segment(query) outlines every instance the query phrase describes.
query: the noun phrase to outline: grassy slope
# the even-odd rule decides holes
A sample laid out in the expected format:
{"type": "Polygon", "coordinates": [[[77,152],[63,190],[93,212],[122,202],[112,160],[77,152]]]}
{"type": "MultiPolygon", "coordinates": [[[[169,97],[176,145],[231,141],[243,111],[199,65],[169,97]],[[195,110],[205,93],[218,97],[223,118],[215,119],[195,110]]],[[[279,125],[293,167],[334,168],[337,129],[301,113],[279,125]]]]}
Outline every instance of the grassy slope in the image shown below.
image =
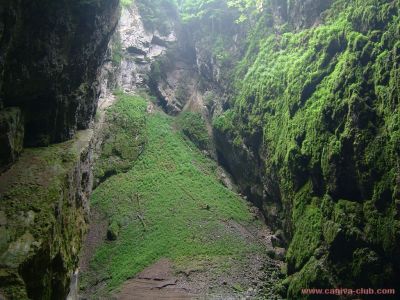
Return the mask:
{"type": "MultiPolygon", "coordinates": [[[[111,290],[120,286],[123,282],[162,257],[167,257],[180,264],[199,258],[217,259],[228,255],[238,259],[254,251],[260,251],[259,245],[250,245],[239,237],[225,230],[224,220],[233,220],[245,225],[253,222],[246,203],[240,198],[219,183],[215,173],[216,165],[202,154],[178,132],[170,129],[174,119],[160,112],[147,115],[146,132],[148,142],[145,150],[130,171],[111,177],[95,190],[92,197],[92,207],[106,214],[113,230],[119,234],[114,242],[106,242],[98,248],[91,262],[90,269],[82,283],[90,285],[97,281],[106,280],[107,289],[111,290]]],[[[132,110],[128,107],[133,106],[142,108],[142,117],[146,114],[144,100],[132,99],[128,97],[121,97],[119,105],[121,115],[132,110]]]]}

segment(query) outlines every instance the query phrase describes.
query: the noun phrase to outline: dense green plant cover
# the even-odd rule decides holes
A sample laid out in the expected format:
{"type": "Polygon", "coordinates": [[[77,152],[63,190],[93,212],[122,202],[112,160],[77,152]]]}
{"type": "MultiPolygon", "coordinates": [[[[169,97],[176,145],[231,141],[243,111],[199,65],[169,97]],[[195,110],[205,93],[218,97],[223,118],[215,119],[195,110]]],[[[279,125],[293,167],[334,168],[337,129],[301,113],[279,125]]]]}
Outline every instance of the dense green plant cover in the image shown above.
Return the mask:
{"type": "Polygon", "coordinates": [[[248,51],[244,59],[238,64],[236,88],[238,95],[231,103],[232,108],[214,121],[215,130],[224,134],[237,149],[245,145],[262,156],[266,177],[275,178],[280,197],[270,197],[268,201],[277,201],[283,205],[282,221],[292,239],[287,255],[289,279],[284,283],[288,288],[288,297],[298,299],[300,288],[321,286],[366,286],[381,287],[398,285],[400,245],[400,174],[399,165],[400,143],[399,94],[400,31],[399,2],[382,0],[350,1],[335,1],[314,27],[296,29],[289,18],[278,24],[271,15],[264,15],[248,38],[248,51]]]}
{"type": "Polygon", "coordinates": [[[133,2],[133,0],[120,0],[120,4],[124,7],[129,7],[133,2]]]}
{"type": "Polygon", "coordinates": [[[218,22],[218,19],[225,18],[228,6],[226,0],[187,0],[185,1],[181,1],[180,6],[180,10],[182,17],[183,22],[205,21],[213,21],[218,22]]]}
{"type": "MultiPolygon", "coordinates": [[[[237,261],[249,255],[262,255],[262,245],[249,242],[235,233],[226,230],[226,222],[236,222],[243,225],[260,226],[250,212],[246,202],[219,182],[216,172],[217,166],[215,162],[207,158],[191,143],[185,140],[176,127],[174,119],[157,110],[149,114],[142,109],[148,103],[142,98],[120,95],[118,104],[109,111],[115,114],[124,116],[138,126],[137,131],[145,132],[147,143],[145,149],[128,171],[111,177],[97,187],[91,198],[92,209],[105,215],[108,222],[108,241],[103,243],[96,251],[91,261],[89,270],[82,279],[82,288],[87,288],[99,282],[105,283],[97,291],[93,298],[105,295],[145,268],[161,258],[169,258],[175,263],[183,265],[194,261],[205,260],[226,264],[231,258],[237,261]],[[146,123],[141,122],[145,117],[146,123]]],[[[120,131],[125,131],[125,123],[117,122],[120,131]]]]}
{"type": "Polygon", "coordinates": [[[206,123],[203,117],[200,113],[186,112],[179,115],[177,122],[179,129],[182,130],[183,134],[189,138],[199,149],[205,150],[209,150],[210,146],[210,138],[207,130],[206,123]]]}
{"type": "MultiPolygon", "coordinates": [[[[163,1],[136,0],[147,29],[169,31],[166,14],[175,14],[177,5],[186,30],[191,33],[196,46],[208,54],[220,71],[219,84],[233,89],[225,113],[214,120],[215,135],[231,145],[232,152],[223,155],[242,158],[249,153],[251,162],[261,160],[262,183],[265,188],[264,208],[266,212],[274,201],[280,209],[280,225],[285,229],[289,242],[286,258],[288,278],[281,283],[282,294],[289,299],[308,298],[300,293],[301,288],[334,287],[399,287],[400,251],[400,128],[399,99],[400,23],[398,2],[386,0],[286,1],[240,1],[209,0],[163,1]],[[308,12],[306,4],[318,10],[308,12]],[[231,38],[236,34],[244,40],[231,38]],[[241,60],[241,49],[246,49],[241,60]]],[[[184,252],[194,256],[206,253],[204,248],[193,242],[194,251],[173,245],[159,237],[170,235],[160,230],[165,224],[153,216],[178,205],[174,201],[182,195],[190,207],[172,221],[182,225],[196,211],[196,217],[202,218],[208,210],[197,211],[193,207],[197,198],[187,188],[205,192],[199,181],[208,184],[213,177],[213,165],[195,152],[195,170],[190,166],[194,160],[181,136],[169,132],[173,120],[158,113],[150,116],[147,123],[135,123],[141,130],[118,125],[113,132],[128,132],[140,137],[139,141],[149,140],[148,148],[137,161],[140,151],[131,151],[144,143],[133,145],[125,162],[134,161],[123,166],[125,174],[119,174],[101,185],[93,198],[95,208],[108,214],[110,243],[104,244],[96,254],[91,266],[97,280],[106,279],[107,288],[113,288],[148,264],[165,254],[160,248],[168,247],[172,259],[179,260],[184,252]],[[140,234],[150,243],[137,243],[136,269],[123,268],[133,264],[133,254],[125,249],[134,242],[131,237],[140,234]],[[151,194],[161,195],[165,203],[150,202],[151,194]],[[117,195],[113,188],[118,184],[126,190],[125,194],[117,195]],[[170,191],[171,179],[183,190],[175,192],[170,191]],[[150,211],[149,219],[142,221],[143,210],[150,211]],[[197,163],[206,174],[200,175],[195,171],[197,163]],[[158,142],[163,148],[163,156],[156,147],[158,142]],[[123,253],[109,260],[110,253],[123,253]],[[135,215],[126,215],[135,206],[135,215]]],[[[174,126],[182,131],[197,146],[204,149],[208,143],[205,126],[199,114],[181,114],[174,126]]],[[[123,109],[137,121],[144,112],[140,98],[130,102],[128,96],[116,110],[123,109]]],[[[163,77],[175,58],[169,55],[152,65],[152,81],[163,77]]],[[[243,245],[228,241],[209,248],[207,254],[212,256],[231,243],[243,251],[243,245]]],[[[174,227],[175,238],[185,239],[189,233],[174,227]]],[[[111,141],[109,151],[104,152],[104,162],[114,153],[115,141],[111,141]]],[[[254,185],[254,177],[244,179],[249,186],[254,185]]],[[[211,192],[218,195],[223,192],[217,188],[211,192]]],[[[205,204],[215,206],[211,197],[205,204]]],[[[211,195],[201,194],[204,200],[211,195]]],[[[101,160],[97,168],[103,169],[101,160]]]]}
{"type": "Polygon", "coordinates": [[[135,161],[143,150],[146,142],[146,136],[144,131],[146,120],[144,113],[146,110],[146,103],[143,103],[142,99],[138,97],[130,97],[120,93],[116,93],[120,100],[107,111],[106,116],[106,128],[104,129],[100,155],[96,162],[94,169],[94,174],[98,181],[103,181],[108,177],[119,173],[128,171],[133,165],[135,161]]]}
{"type": "Polygon", "coordinates": [[[183,21],[187,23],[197,21],[201,21],[203,22],[207,20],[213,22],[218,22],[222,19],[226,18],[227,15],[232,14],[236,14],[237,18],[236,23],[244,22],[250,15],[261,11],[263,6],[264,0],[178,0],[178,5],[181,15],[183,21]]]}

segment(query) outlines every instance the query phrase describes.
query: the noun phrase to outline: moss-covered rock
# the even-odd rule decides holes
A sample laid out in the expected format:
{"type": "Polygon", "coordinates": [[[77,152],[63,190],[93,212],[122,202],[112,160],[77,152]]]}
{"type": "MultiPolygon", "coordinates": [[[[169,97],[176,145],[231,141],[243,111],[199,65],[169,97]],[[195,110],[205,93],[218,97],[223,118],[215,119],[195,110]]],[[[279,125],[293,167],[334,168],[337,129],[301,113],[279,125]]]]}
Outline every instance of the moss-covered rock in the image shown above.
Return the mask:
{"type": "MultiPolygon", "coordinates": [[[[236,96],[229,103],[230,109],[216,119],[214,125],[218,140],[216,144],[223,162],[227,162],[231,170],[244,169],[243,162],[259,162],[257,168],[249,163],[248,168],[254,170],[255,180],[262,188],[262,193],[252,193],[256,197],[261,195],[264,203],[276,203],[280,220],[271,224],[282,226],[291,240],[287,256],[288,270],[291,275],[288,297],[296,299],[300,288],[322,286],[368,286],[379,288],[386,286],[399,286],[400,221],[399,214],[399,94],[400,33],[399,2],[380,0],[357,1],[288,1],[291,5],[278,9],[282,2],[274,1],[265,9],[266,14],[258,22],[264,25],[267,19],[271,27],[255,26],[245,57],[237,66],[236,96]],[[324,274],[321,281],[314,277],[320,271],[324,274]]],[[[242,182],[250,178],[245,171],[237,181],[242,182]]],[[[240,172],[232,172],[239,177],[240,172]]]]}
{"type": "Polygon", "coordinates": [[[118,237],[120,229],[120,226],[116,221],[112,221],[109,225],[107,231],[107,239],[110,241],[115,241],[118,237]]]}
{"type": "Polygon", "coordinates": [[[88,199],[91,189],[91,131],[79,132],[74,140],[45,148],[26,149],[18,161],[8,170],[0,176],[0,293],[10,299],[64,299],[68,292],[70,277],[77,266],[78,256],[86,226],[88,211],[88,199]]]}
{"type": "Polygon", "coordinates": [[[322,215],[318,207],[312,205],[305,207],[305,210],[296,222],[295,225],[294,235],[287,253],[288,261],[288,271],[299,270],[309,259],[320,244],[321,239],[322,215]]]}
{"type": "MultiPolygon", "coordinates": [[[[310,289],[317,288],[315,289],[333,287],[336,283],[332,281],[332,275],[325,258],[321,259],[317,259],[313,256],[301,270],[301,271],[284,280],[287,282],[283,283],[288,287],[287,292],[287,299],[321,299],[321,295],[312,295],[302,294],[301,291],[303,289],[310,289]]],[[[335,299],[338,297],[329,295],[323,298],[330,299],[335,299]]]]}
{"type": "Polygon", "coordinates": [[[190,139],[194,144],[202,150],[210,150],[210,140],[209,135],[207,131],[206,122],[203,117],[200,113],[186,112],[181,114],[178,118],[178,122],[177,123],[179,127],[182,131],[184,135],[190,139]]]}
{"type": "Polygon", "coordinates": [[[24,132],[23,119],[20,109],[15,107],[13,108],[7,108],[3,110],[0,110],[0,173],[9,165],[14,162],[22,151],[23,145],[24,132]]]}
{"type": "Polygon", "coordinates": [[[136,160],[143,151],[146,143],[145,129],[146,127],[146,120],[144,112],[146,111],[147,104],[140,98],[122,94],[117,94],[118,99],[117,103],[110,107],[106,113],[106,121],[100,137],[101,143],[98,150],[99,156],[96,160],[94,168],[95,183],[96,185],[111,176],[131,169],[136,160]]]}

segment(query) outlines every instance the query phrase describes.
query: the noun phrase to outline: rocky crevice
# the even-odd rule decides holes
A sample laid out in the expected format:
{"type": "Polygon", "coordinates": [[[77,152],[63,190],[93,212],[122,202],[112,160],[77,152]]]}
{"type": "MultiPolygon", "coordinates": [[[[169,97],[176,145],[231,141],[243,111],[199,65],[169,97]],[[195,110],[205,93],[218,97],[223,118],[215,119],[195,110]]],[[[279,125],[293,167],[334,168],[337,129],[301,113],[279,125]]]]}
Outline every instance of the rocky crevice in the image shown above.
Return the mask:
{"type": "Polygon", "coordinates": [[[214,139],[213,150],[221,164],[229,170],[244,195],[263,211],[266,221],[276,231],[275,242],[280,246],[287,242],[288,278],[281,283],[281,295],[295,298],[303,287],[367,286],[398,285],[399,198],[398,95],[397,81],[399,53],[397,14],[400,9],[395,1],[368,0],[368,5],[351,2],[311,0],[305,1],[271,1],[258,17],[246,24],[232,26],[238,15],[230,14],[216,22],[180,24],[176,17],[177,12],[169,9],[162,28],[140,10],[141,4],[123,8],[121,18],[98,83],[99,67],[109,39],[117,21],[117,1],[80,1],[38,4],[21,0],[10,2],[8,10],[0,6],[0,109],[0,171],[8,170],[0,176],[0,221],[0,230],[4,238],[0,242],[1,274],[0,295],[49,299],[66,295],[69,279],[77,263],[76,258],[87,218],[87,199],[91,186],[92,149],[101,152],[105,138],[101,129],[94,141],[79,134],[74,140],[36,152],[29,149],[22,153],[23,145],[46,145],[67,140],[79,129],[87,128],[96,109],[97,97],[100,93],[99,127],[105,119],[104,111],[115,99],[111,92],[116,86],[128,93],[140,92],[140,88],[150,88],[165,111],[173,115],[188,111],[199,113],[207,120],[209,133],[214,139]],[[268,43],[243,42],[254,24],[253,39],[267,39],[268,43]],[[300,73],[286,62],[298,63],[305,71],[300,73]],[[51,174],[56,182],[42,179],[41,174],[51,174]],[[39,267],[41,275],[37,277],[29,270],[39,267]],[[22,152],[21,160],[12,165],[22,152]],[[279,78],[273,81],[266,74],[279,78]]]}

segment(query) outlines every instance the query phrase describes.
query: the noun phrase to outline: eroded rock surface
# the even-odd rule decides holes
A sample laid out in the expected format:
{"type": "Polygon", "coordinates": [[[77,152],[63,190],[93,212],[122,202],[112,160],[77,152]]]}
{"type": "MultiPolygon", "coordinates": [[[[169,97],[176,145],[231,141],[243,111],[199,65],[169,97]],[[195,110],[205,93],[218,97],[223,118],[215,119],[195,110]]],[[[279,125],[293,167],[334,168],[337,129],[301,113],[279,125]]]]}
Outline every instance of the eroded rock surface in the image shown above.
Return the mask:
{"type": "Polygon", "coordinates": [[[0,291],[9,299],[60,299],[65,298],[68,291],[70,278],[77,265],[78,256],[86,226],[89,211],[88,198],[91,192],[92,178],[91,166],[92,162],[92,130],[87,130],[78,133],[75,139],[45,148],[26,149],[18,161],[7,171],[0,176],[0,291]]]}
{"type": "Polygon", "coordinates": [[[93,130],[88,129],[96,110],[100,88],[97,81],[109,40],[116,26],[119,16],[118,1],[2,1],[0,5],[0,185],[0,296],[9,299],[66,299],[71,277],[77,266],[79,253],[88,220],[89,207],[88,198],[92,189],[93,130]],[[22,148],[26,146],[49,146],[44,148],[22,148]]]}
{"type": "Polygon", "coordinates": [[[3,1],[0,5],[0,25],[2,38],[0,44],[0,107],[18,107],[24,117],[24,125],[25,129],[24,144],[32,146],[64,141],[72,137],[76,130],[87,128],[96,110],[98,92],[96,81],[98,69],[101,65],[105,51],[118,19],[118,0],[106,1],[21,1],[3,1]]]}
{"type": "Polygon", "coordinates": [[[145,27],[137,6],[134,3],[128,7],[123,7],[117,33],[117,42],[121,56],[120,69],[121,70],[117,81],[119,86],[126,92],[130,92],[138,88],[145,87],[148,82],[148,75],[151,65],[155,59],[159,58],[164,55],[168,46],[176,42],[176,33],[173,29],[170,33],[161,33],[155,29],[152,30],[145,27]]]}

